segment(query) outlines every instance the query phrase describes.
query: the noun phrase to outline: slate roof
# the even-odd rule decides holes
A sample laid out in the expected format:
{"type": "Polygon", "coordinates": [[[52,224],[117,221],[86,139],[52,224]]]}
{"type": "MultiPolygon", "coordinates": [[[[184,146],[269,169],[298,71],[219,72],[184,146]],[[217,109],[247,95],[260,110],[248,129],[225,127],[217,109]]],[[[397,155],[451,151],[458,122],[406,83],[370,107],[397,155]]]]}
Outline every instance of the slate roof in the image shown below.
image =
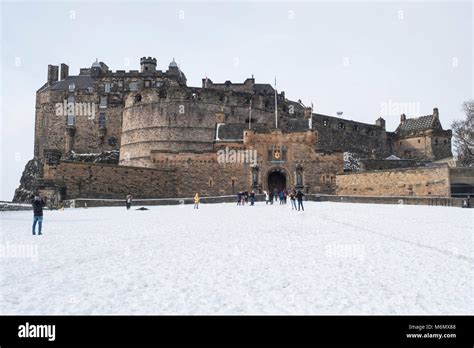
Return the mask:
{"type": "MultiPolygon", "coordinates": [[[[219,140],[243,140],[243,131],[248,128],[248,123],[234,123],[232,124],[225,124],[219,125],[218,129],[218,133],[217,135],[219,140]]],[[[254,123],[251,126],[253,130],[262,131],[266,128],[262,124],[254,123]]]]}
{"type": "Polygon", "coordinates": [[[59,81],[50,87],[52,91],[53,90],[67,90],[69,89],[69,85],[73,83],[75,84],[75,89],[77,90],[81,90],[86,89],[93,86],[93,80],[91,76],[87,75],[81,75],[77,76],[69,76],[64,80],[59,81]]]}
{"type": "Polygon", "coordinates": [[[409,133],[418,131],[422,131],[434,128],[438,128],[435,122],[436,117],[433,115],[426,115],[428,116],[423,116],[415,118],[411,118],[407,119],[402,123],[398,127],[395,132],[398,133],[409,133]]]}
{"type": "Polygon", "coordinates": [[[269,84],[254,84],[254,89],[256,92],[267,93],[274,93],[274,88],[269,84]]]}
{"type": "Polygon", "coordinates": [[[304,131],[309,129],[309,119],[305,118],[291,118],[289,119],[288,120],[288,126],[289,130],[294,131],[304,131]]]}

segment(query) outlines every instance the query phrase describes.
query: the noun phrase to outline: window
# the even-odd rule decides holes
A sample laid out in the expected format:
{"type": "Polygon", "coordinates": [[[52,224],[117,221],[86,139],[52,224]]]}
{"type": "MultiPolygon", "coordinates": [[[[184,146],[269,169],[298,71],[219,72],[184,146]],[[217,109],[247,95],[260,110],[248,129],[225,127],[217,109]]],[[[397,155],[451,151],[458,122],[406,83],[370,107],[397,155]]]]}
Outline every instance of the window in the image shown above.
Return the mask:
{"type": "Polygon", "coordinates": [[[123,82],[124,81],[120,80],[118,82],[118,87],[122,88],[123,86],[123,82]]]}
{"type": "Polygon", "coordinates": [[[435,138],[434,144],[437,145],[439,144],[438,140],[439,139],[435,138]]]}
{"type": "Polygon", "coordinates": [[[100,99],[100,103],[99,108],[107,108],[107,97],[103,96],[101,96],[100,99]]]}
{"type": "Polygon", "coordinates": [[[446,144],[448,143],[446,139],[444,141],[444,145],[448,145],[446,144]]]}
{"type": "Polygon", "coordinates": [[[75,124],[75,116],[73,115],[68,115],[67,118],[67,126],[74,126],[75,124]]]}
{"type": "Polygon", "coordinates": [[[353,128],[354,131],[359,131],[359,126],[358,125],[354,125],[353,128]]]}
{"type": "Polygon", "coordinates": [[[421,141],[422,140],[418,139],[418,143],[421,143],[421,141]]]}
{"type": "Polygon", "coordinates": [[[67,124],[68,126],[72,126],[75,125],[75,97],[73,96],[69,96],[67,100],[68,101],[67,108],[67,124]]]}
{"type": "Polygon", "coordinates": [[[327,127],[329,123],[327,119],[326,119],[324,120],[323,121],[323,126],[326,127],[327,127]]]}
{"type": "Polygon", "coordinates": [[[343,122],[339,122],[338,124],[338,128],[341,129],[345,129],[345,124],[344,126],[343,122]]]}
{"type": "Polygon", "coordinates": [[[130,91],[137,91],[138,89],[138,82],[131,82],[130,84],[129,82],[129,87],[130,91]]]}
{"type": "Polygon", "coordinates": [[[224,101],[224,95],[220,95],[219,97],[219,101],[222,102],[224,101]]]}
{"type": "Polygon", "coordinates": [[[106,120],[106,116],[105,112],[100,112],[99,115],[99,126],[100,128],[105,127],[106,120]]]}
{"type": "Polygon", "coordinates": [[[70,83],[68,87],[70,92],[74,92],[75,90],[75,84],[74,83],[70,83]]]}
{"type": "Polygon", "coordinates": [[[105,91],[105,93],[109,93],[111,90],[111,83],[105,83],[104,89],[105,91]]]}
{"type": "Polygon", "coordinates": [[[163,84],[159,81],[157,81],[155,85],[157,88],[161,87],[162,85],[163,84]]]}
{"type": "Polygon", "coordinates": [[[135,94],[134,101],[136,103],[141,102],[142,98],[141,94],[137,94],[136,96],[135,94]]]}
{"type": "Polygon", "coordinates": [[[148,88],[150,87],[150,81],[146,80],[145,83],[145,87],[148,88]]]}
{"type": "Polygon", "coordinates": [[[93,93],[94,92],[94,88],[92,87],[87,87],[88,94],[89,93],[93,93]]]}

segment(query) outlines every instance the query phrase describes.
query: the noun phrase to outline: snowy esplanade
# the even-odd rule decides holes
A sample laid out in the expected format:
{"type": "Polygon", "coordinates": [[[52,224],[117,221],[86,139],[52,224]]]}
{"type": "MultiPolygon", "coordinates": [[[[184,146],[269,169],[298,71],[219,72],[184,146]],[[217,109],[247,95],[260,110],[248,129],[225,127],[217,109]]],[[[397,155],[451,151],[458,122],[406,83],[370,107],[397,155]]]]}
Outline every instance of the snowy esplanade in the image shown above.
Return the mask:
{"type": "Polygon", "coordinates": [[[238,206],[234,203],[218,204],[202,204],[198,210],[191,205],[171,206],[151,206],[145,211],[120,207],[44,211],[43,236],[31,236],[31,211],[1,212],[1,254],[0,313],[7,314],[468,314],[473,312],[473,273],[472,234],[473,210],[444,207],[305,202],[305,212],[293,212],[290,205],[267,205],[259,202],[254,206],[238,206]],[[16,250],[35,250],[22,255],[16,250]]]}

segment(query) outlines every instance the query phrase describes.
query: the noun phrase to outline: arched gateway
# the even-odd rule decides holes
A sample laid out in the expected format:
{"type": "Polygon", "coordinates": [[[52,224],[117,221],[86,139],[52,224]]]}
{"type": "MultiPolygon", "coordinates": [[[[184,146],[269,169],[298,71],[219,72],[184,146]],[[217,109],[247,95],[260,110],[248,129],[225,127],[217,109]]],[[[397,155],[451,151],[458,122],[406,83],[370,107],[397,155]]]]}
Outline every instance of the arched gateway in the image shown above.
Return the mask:
{"type": "Polygon", "coordinates": [[[275,187],[278,191],[279,192],[287,188],[287,182],[288,180],[286,172],[281,168],[274,168],[269,171],[268,170],[267,185],[269,191],[274,191],[275,187]]]}

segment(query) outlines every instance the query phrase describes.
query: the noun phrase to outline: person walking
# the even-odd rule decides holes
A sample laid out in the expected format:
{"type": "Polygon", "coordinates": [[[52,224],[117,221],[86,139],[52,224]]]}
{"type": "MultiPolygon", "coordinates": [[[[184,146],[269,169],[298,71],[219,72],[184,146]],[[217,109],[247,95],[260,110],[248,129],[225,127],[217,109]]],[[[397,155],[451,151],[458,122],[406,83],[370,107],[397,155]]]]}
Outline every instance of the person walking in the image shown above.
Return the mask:
{"type": "Polygon", "coordinates": [[[198,193],[196,193],[194,197],[194,209],[198,209],[199,207],[199,203],[200,199],[198,193]]]}
{"type": "Polygon", "coordinates": [[[296,198],[298,202],[298,211],[300,211],[300,206],[303,212],[304,211],[303,202],[303,197],[304,195],[302,191],[300,190],[299,189],[296,195],[296,198]]]}
{"type": "Polygon", "coordinates": [[[269,193],[266,191],[264,191],[266,205],[268,205],[270,197],[269,193]]]}
{"type": "Polygon", "coordinates": [[[129,210],[132,204],[132,195],[130,194],[129,193],[126,197],[126,209],[129,210]]]}
{"type": "Polygon", "coordinates": [[[32,199],[33,215],[32,234],[35,235],[35,232],[36,224],[38,224],[38,235],[42,235],[43,210],[43,207],[45,207],[46,203],[45,199],[41,198],[41,197],[37,195],[32,199]]]}
{"type": "Polygon", "coordinates": [[[239,190],[237,197],[238,198],[237,203],[238,207],[240,204],[241,206],[242,194],[239,190]]]}
{"type": "Polygon", "coordinates": [[[284,192],[282,189],[279,194],[280,205],[284,204],[284,195],[285,197],[284,192]]]}
{"type": "Polygon", "coordinates": [[[273,197],[273,193],[270,189],[269,196],[269,200],[271,205],[273,205],[274,195],[273,197]]]}
{"type": "Polygon", "coordinates": [[[250,193],[250,205],[253,206],[255,202],[255,192],[252,190],[250,193]]]}
{"type": "Polygon", "coordinates": [[[278,200],[279,192],[278,194],[278,189],[275,187],[273,191],[273,194],[275,202],[278,200]]]}
{"type": "Polygon", "coordinates": [[[297,209],[296,202],[295,192],[292,190],[290,193],[290,198],[292,209],[292,210],[296,210],[297,209]]]}

